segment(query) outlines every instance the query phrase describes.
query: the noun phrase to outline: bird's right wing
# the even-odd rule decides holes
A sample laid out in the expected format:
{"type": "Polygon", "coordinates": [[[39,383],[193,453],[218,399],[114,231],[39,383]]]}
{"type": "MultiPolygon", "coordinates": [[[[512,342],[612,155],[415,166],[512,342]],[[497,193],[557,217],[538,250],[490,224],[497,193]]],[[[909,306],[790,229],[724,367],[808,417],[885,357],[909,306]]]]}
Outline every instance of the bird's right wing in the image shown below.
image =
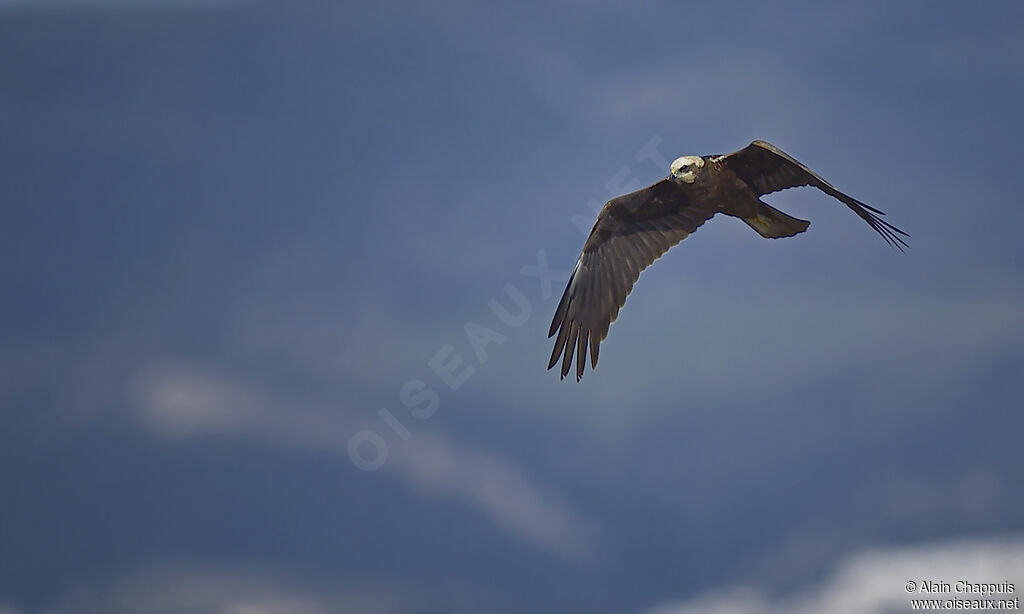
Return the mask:
{"type": "Polygon", "coordinates": [[[601,211],[573,271],[556,311],[549,332],[549,337],[557,335],[548,368],[552,368],[562,357],[561,378],[568,374],[575,353],[577,381],[583,376],[589,346],[592,369],[597,366],[600,342],[606,338],[610,324],[614,321],[641,272],[669,249],[693,232],[717,211],[715,204],[688,199],[685,190],[667,179],[651,186],[609,201],[601,211]]]}
{"type": "Polygon", "coordinates": [[[893,246],[903,251],[908,245],[902,237],[909,236],[905,232],[883,220],[884,212],[874,208],[841,192],[813,171],[777,147],[765,141],[756,140],[743,149],[722,157],[720,162],[734,172],[754,190],[758,196],[789,188],[801,186],[812,186],[839,200],[844,203],[893,246]]]}

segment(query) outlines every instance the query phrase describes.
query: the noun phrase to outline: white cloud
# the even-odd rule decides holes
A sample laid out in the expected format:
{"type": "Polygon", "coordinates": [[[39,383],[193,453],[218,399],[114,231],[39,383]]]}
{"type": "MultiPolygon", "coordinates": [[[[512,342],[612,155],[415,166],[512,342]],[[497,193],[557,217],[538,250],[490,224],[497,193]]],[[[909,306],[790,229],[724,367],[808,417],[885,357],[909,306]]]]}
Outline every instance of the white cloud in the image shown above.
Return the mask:
{"type": "Polygon", "coordinates": [[[981,583],[1013,582],[1017,590],[1015,594],[991,596],[997,598],[1020,597],[1020,586],[1024,579],[1024,536],[1015,535],[951,541],[899,548],[876,548],[852,555],[838,564],[833,572],[819,584],[793,595],[774,597],[754,588],[740,585],[722,587],[686,600],[659,605],[649,610],[646,614],[816,614],[820,612],[835,614],[888,614],[911,610],[910,599],[939,597],[969,599],[979,597],[971,594],[936,594],[916,592],[908,593],[906,589],[909,580],[920,586],[922,580],[949,582],[952,586],[959,580],[981,583]]]}
{"type": "MultiPolygon", "coordinates": [[[[242,438],[267,444],[312,452],[338,455],[340,461],[349,466],[348,447],[351,436],[361,428],[345,407],[324,408],[276,399],[258,388],[218,373],[182,364],[167,364],[142,370],[135,383],[135,404],[140,422],[158,435],[172,439],[216,435],[242,438]]],[[[394,438],[384,470],[414,487],[436,496],[449,497],[470,505],[487,514],[500,529],[534,547],[570,559],[581,559],[592,551],[590,522],[581,517],[556,493],[536,483],[514,462],[487,451],[462,446],[410,424],[411,437],[407,442],[394,438]]]]}
{"type": "MultiPolygon", "coordinates": [[[[879,401],[878,389],[885,390],[884,401],[895,407],[918,408],[944,401],[993,356],[1024,347],[1024,313],[1019,309],[1024,293],[1010,285],[1002,291],[984,290],[950,296],[888,288],[827,291],[818,283],[802,289],[797,279],[783,286],[787,273],[780,273],[778,287],[745,284],[731,273],[710,290],[689,274],[695,266],[678,260],[658,264],[630,299],[603,345],[598,370],[585,376],[581,386],[563,386],[544,369],[536,344],[513,344],[475,377],[486,380],[488,393],[550,422],[551,404],[564,408],[571,423],[616,439],[628,438],[652,419],[652,412],[678,412],[678,391],[685,391],[686,407],[694,409],[755,402],[768,397],[785,395],[851,370],[876,372],[880,385],[864,390],[864,397],[879,401]],[[542,386],[547,403],[537,403],[537,386],[542,386]],[[536,365],[535,369],[508,368],[523,363],[536,365]],[[624,377],[631,385],[620,385],[624,377]]],[[[531,322],[522,334],[547,335],[531,322]]],[[[541,319],[549,313],[541,306],[534,306],[541,319]]]]}
{"type": "MultiPolygon", "coordinates": [[[[997,349],[1024,346],[1024,315],[1018,307],[1022,298],[1016,291],[982,296],[935,296],[909,294],[897,289],[853,293],[811,294],[793,287],[747,293],[730,293],[711,302],[701,298],[700,289],[689,283],[651,289],[656,294],[640,300],[660,312],[651,313],[649,318],[669,324],[672,337],[686,338],[689,346],[703,348],[699,359],[686,363],[686,369],[713,399],[747,395],[754,397],[786,389],[824,373],[829,374],[846,367],[871,365],[880,370],[897,373],[923,385],[954,375],[997,349]],[[687,305],[687,320],[672,322],[671,315],[681,305],[687,305]],[[744,387],[735,387],[734,372],[745,372],[744,387]],[[717,322],[714,327],[701,327],[699,322],[717,322]]],[[[675,350],[670,344],[661,346],[667,352],[675,350]]]]}
{"type": "MultiPolygon", "coordinates": [[[[325,586],[310,586],[275,573],[259,570],[179,566],[144,569],[128,573],[111,581],[99,581],[69,588],[54,608],[45,610],[45,614],[81,614],[95,612],[111,614],[134,614],[140,612],[159,614],[323,614],[337,612],[359,612],[369,614],[390,614],[411,609],[400,590],[362,585],[357,587],[347,583],[325,586]]],[[[21,614],[21,610],[0,605],[0,614],[21,614]]]]}
{"type": "Polygon", "coordinates": [[[459,448],[437,438],[421,436],[409,441],[406,450],[397,458],[395,470],[408,481],[433,493],[451,496],[471,504],[487,512],[499,526],[538,547],[570,559],[582,559],[593,552],[592,527],[555,494],[534,483],[514,464],[485,452],[459,448]]]}

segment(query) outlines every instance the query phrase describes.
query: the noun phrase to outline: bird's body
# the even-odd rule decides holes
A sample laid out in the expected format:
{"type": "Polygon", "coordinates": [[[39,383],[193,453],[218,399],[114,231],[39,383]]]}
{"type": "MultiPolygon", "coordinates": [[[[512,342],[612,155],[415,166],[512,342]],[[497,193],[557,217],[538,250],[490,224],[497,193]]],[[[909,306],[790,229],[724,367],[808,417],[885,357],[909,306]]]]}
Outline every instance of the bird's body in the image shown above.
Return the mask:
{"type": "Polygon", "coordinates": [[[642,270],[717,213],[739,218],[765,238],[789,237],[806,230],[810,222],[792,217],[764,203],[759,197],[772,192],[798,186],[813,186],[843,202],[891,244],[902,250],[907,245],[900,236],[907,234],[880,219],[883,213],[842,193],[812,171],[769,143],[754,140],[748,147],[729,155],[680,157],[672,163],[669,176],[652,185],[608,201],[602,210],[586,242],[553,318],[549,336],[558,334],[548,368],[562,360],[561,376],[568,374],[575,353],[577,381],[582,377],[589,347],[592,369],[597,365],[599,347],[642,270]]]}

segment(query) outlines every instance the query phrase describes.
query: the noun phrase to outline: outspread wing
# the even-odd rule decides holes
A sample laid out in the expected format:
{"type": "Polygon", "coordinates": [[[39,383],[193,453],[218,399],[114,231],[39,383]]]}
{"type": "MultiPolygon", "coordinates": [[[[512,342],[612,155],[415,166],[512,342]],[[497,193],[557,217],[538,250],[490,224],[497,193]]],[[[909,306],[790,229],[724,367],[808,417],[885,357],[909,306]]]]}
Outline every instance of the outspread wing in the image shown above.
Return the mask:
{"type": "Polygon", "coordinates": [[[793,187],[804,186],[813,186],[844,203],[893,246],[903,251],[908,246],[904,239],[908,234],[881,219],[884,213],[861,202],[841,192],[821,177],[780,149],[764,141],[756,140],[745,148],[723,157],[720,162],[734,172],[754,190],[758,196],[793,187]]]}
{"type": "Polygon", "coordinates": [[[606,338],[610,324],[614,321],[641,272],[669,249],[693,232],[716,212],[715,204],[688,197],[686,190],[667,179],[639,191],[616,198],[607,203],[598,217],[556,310],[548,336],[557,335],[548,368],[552,368],[562,357],[561,378],[568,374],[575,353],[577,382],[583,376],[589,346],[592,369],[597,365],[600,342],[606,338]]]}

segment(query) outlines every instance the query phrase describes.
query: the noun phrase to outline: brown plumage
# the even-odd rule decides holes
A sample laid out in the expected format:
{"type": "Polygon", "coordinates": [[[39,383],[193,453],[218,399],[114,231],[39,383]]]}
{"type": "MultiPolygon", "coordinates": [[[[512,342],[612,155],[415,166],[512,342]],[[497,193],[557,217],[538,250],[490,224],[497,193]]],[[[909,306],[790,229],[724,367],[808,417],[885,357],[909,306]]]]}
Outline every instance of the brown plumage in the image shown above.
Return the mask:
{"type": "Polygon", "coordinates": [[[548,368],[552,368],[561,359],[561,378],[569,374],[575,354],[577,381],[583,376],[588,350],[592,369],[596,367],[600,345],[640,274],[649,265],[717,213],[740,218],[766,239],[792,236],[806,230],[809,222],[788,216],[761,201],[759,197],[772,192],[800,186],[812,186],[843,202],[894,247],[903,251],[907,234],[881,219],[884,213],[848,196],[781,150],[764,141],[755,141],[743,149],[725,156],[683,157],[673,162],[670,176],[654,184],[608,201],[597,218],[557,308],[549,332],[549,337],[557,335],[548,368]]]}

